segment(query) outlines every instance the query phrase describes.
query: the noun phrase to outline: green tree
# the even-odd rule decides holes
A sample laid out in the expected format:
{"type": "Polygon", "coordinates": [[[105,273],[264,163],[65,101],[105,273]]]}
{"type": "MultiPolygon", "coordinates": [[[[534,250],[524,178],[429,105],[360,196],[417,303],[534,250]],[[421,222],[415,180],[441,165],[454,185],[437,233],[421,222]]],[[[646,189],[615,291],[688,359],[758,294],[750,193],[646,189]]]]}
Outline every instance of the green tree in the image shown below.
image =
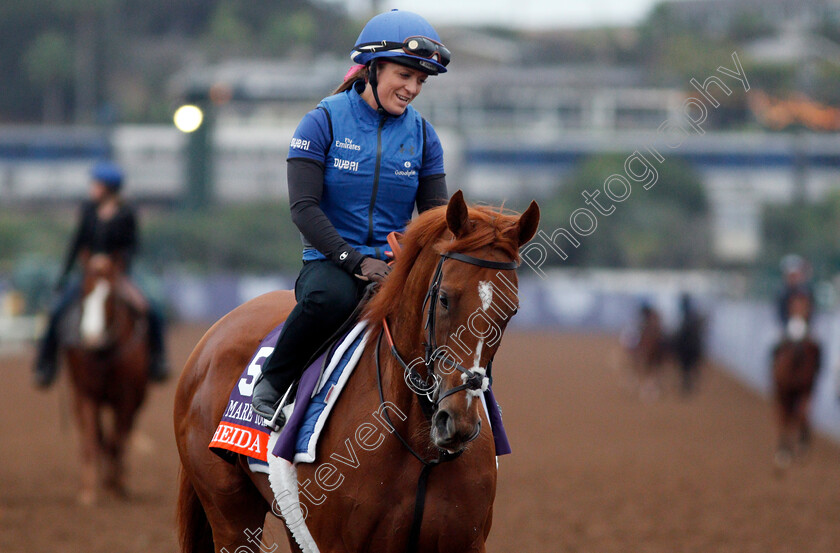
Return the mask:
{"type": "Polygon", "coordinates": [[[252,41],[253,31],[241,18],[234,3],[219,3],[209,22],[207,32],[207,46],[219,55],[229,55],[233,53],[244,53],[250,49],[252,41]]]}
{"type": "Polygon", "coordinates": [[[46,31],[36,37],[24,54],[24,65],[30,81],[43,91],[43,123],[58,123],[64,121],[64,108],[66,89],[73,79],[73,57],[69,42],[65,34],[57,31],[46,31]]]}
{"type": "Polygon", "coordinates": [[[543,203],[543,228],[547,221],[570,230],[569,218],[576,209],[586,207],[597,216],[597,227],[591,235],[579,238],[581,245],[577,248],[570,246],[564,250],[570,257],[564,264],[580,266],[687,268],[706,267],[711,262],[708,222],[708,206],[701,180],[689,164],[677,158],[668,158],[663,164],[654,164],[658,173],[656,183],[647,191],[640,183],[632,183],[628,198],[619,203],[611,202],[603,192],[604,183],[612,174],[626,175],[624,165],[628,155],[598,155],[585,160],[567,182],[562,184],[555,195],[543,203]],[[583,192],[590,194],[600,191],[597,199],[608,212],[614,207],[610,215],[600,215],[595,208],[586,204],[583,192]]]}
{"type": "Polygon", "coordinates": [[[766,205],[762,214],[762,259],[772,270],[776,270],[779,259],[790,253],[797,253],[810,260],[818,274],[825,276],[832,276],[840,271],[840,193],[835,192],[819,202],[779,205],[766,205]]]}
{"type": "Polygon", "coordinates": [[[91,121],[95,112],[106,102],[123,109],[133,102],[132,121],[142,122],[168,111],[166,85],[171,74],[183,65],[185,52],[216,59],[233,55],[267,55],[279,58],[316,52],[346,54],[361,26],[333,3],[298,0],[201,0],[193,2],[173,2],[169,0],[28,0],[24,2],[0,2],[0,74],[3,78],[3,90],[0,96],[0,121],[31,122],[44,119],[45,98],[55,96],[53,75],[45,79],[40,73],[40,63],[31,61],[57,51],[48,33],[64,35],[72,62],[63,65],[73,73],[63,92],[64,104],[74,105],[76,118],[91,121]],[[137,97],[164,99],[139,108],[137,97]]]}
{"type": "Polygon", "coordinates": [[[298,10],[290,15],[282,14],[276,14],[270,18],[263,31],[263,41],[264,49],[268,52],[286,54],[292,52],[305,52],[310,54],[315,44],[316,34],[316,26],[315,19],[310,12],[303,10],[298,10]]]}

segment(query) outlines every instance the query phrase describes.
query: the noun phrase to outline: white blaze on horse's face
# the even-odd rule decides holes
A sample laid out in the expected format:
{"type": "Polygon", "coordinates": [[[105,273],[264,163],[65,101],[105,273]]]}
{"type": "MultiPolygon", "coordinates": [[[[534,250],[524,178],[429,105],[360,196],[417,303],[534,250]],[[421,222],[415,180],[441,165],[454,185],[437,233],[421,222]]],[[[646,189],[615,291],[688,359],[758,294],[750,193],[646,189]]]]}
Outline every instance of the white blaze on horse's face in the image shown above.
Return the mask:
{"type": "Polygon", "coordinates": [[[804,318],[796,316],[789,319],[786,329],[788,337],[793,341],[801,341],[807,335],[808,329],[808,324],[804,318]]]}
{"type": "Polygon", "coordinates": [[[487,281],[480,281],[478,285],[478,294],[481,301],[481,307],[483,311],[487,311],[492,303],[493,293],[493,287],[491,283],[487,281]]]}
{"type": "MultiPolygon", "coordinates": [[[[492,303],[493,295],[493,286],[491,282],[487,281],[480,281],[478,285],[478,295],[481,302],[481,307],[482,311],[487,312],[492,303]]],[[[484,343],[484,339],[479,339],[474,356],[474,361],[472,371],[485,375],[486,371],[480,364],[481,355],[484,343]]],[[[473,397],[478,397],[484,392],[480,390],[469,390],[467,393],[467,407],[470,407],[473,397]]],[[[467,374],[463,374],[462,379],[465,383],[467,379],[467,374]]]]}
{"type": "Polygon", "coordinates": [[[80,331],[83,343],[89,347],[98,347],[103,345],[105,341],[106,329],[106,301],[110,292],[110,285],[105,279],[99,279],[93,289],[84,299],[82,305],[82,314],[80,331]]]}

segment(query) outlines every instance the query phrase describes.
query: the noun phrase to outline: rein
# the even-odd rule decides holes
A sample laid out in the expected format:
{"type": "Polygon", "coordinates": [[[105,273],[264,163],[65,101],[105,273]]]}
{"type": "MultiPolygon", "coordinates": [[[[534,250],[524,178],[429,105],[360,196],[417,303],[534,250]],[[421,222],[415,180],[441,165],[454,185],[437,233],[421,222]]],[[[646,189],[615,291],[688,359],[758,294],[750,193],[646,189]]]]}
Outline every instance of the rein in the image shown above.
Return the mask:
{"type": "Polygon", "coordinates": [[[428,371],[425,379],[415,369],[407,364],[399,353],[395,345],[386,319],[383,319],[374,354],[378,391],[384,417],[398,439],[407,450],[423,464],[418,481],[412,525],[406,549],[407,553],[416,553],[418,549],[420,532],[424,510],[428,477],[432,468],[442,463],[458,459],[464,450],[453,453],[442,450],[436,459],[427,459],[413,449],[406,439],[398,432],[386,409],[381,375],[380,352],[383,334],[387,338],[392,355],[403,369],[407,385],[418,397],[424,414],[430,421],[443,399],[461,391],[480,393],[486,391],[489,385],[489,376],[492,365],[492,358],[488,363],[486,370],[481,368],[468,369],[449,358],[437,347],[435,335],[435,317],[441,283],[443,262],[448,258],[481,267],[502,270],[515,270],[520,264],[516,262],[497,262],[454,252],[444,252],[441,256],[423,303],[423,311],[429,305],[428,315],[424,328],[426,335],[424,361],[428,371]],[[464,383],[440,394],[440,384],[443,379],[434,372],[434,362],[440,359],[449,368],[460,371],[464,383]]]}

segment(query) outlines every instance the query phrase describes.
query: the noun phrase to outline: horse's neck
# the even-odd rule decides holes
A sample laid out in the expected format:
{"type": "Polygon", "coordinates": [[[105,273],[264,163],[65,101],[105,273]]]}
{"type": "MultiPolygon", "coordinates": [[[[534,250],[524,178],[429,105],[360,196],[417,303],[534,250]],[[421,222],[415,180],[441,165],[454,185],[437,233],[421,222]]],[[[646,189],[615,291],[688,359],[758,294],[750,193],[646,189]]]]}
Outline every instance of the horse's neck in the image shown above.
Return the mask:
{"type": "Polygon", "coordinates": [[[399,308],[389,317],[389,321],[395,345],[400,353],[407,362],[423,357],[423,337],[424,313],[423,304],[428,288],[428,282],[431,278],[431,274],[425,278],[415,278],[411,275],[403,290],[399,304],[399,308]]]}

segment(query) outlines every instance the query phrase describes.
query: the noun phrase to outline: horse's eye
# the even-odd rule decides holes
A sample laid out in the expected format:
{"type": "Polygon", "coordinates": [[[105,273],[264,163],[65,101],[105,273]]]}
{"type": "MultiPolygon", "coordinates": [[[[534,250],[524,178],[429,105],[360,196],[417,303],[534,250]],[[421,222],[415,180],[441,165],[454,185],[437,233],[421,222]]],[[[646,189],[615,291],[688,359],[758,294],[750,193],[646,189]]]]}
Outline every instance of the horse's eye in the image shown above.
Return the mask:
{"type": "Polygon", "coordinates": [[[439,296],[439,300],[440,304],[444,309],[448,309],[449,307],[449,301],[448,297],[445,293],[441,293],[439,296]]]}

